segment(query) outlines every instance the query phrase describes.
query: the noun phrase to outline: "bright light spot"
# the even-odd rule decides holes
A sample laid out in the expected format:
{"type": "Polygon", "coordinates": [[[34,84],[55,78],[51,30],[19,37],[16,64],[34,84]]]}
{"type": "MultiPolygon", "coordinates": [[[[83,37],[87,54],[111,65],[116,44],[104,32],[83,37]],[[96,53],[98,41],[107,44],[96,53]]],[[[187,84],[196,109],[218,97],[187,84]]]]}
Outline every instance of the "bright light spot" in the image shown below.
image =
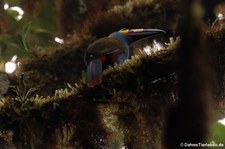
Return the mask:
{"type": "Polygon", "coordinates": [[[161,50],[163,49],[163,45],[155,40],[153,40],[153,44],[152,47],[150,46],[149,45],[143,48],[144,52],[148,55],[152,55],[151,54],[161,50]]]}
{"type": "Polygon", "coordinates": [[[6,63],[5,66],[5,72],[9,74],[13,73],[16,69],[16,63],[10,62],[10,61],[6,63]]]}
{"type": "Polygon", "coordinates": [[[4,5],[4,10],[5,10],[9,9],[9,5],[10,4],[6,3],[4,5]]]}
{"type": "Polygon", "coordinates": [[[223,20],[224,19],[224,15],[222,13],[218,13],[217,17],[218,17],[219,20],[223,20]]]}
{"type": "Polygon", "coordinates": [[[22,15],[18,15],[17,18],[19,20],[20,20],[24,17],[22,15]]]}
{"type": "Polygon", "coordinates": [[[17,55],[14,55],[11,60],[13,62],[15,62],[17,58],[17,55]]]}
{"type": "Polygon", "coordinates": [[[7,10],[12,10],[18,12],[19,15],[15,18],[17,18],[17,20],[21,20],[23,18],[24,12],[21,8],[17,6],[9,7],[9,4],[7,3],[4,4],[4,9],[7,10]]]}
{"type": "Polygon", "coordinates": [[[144,49],[144,51],[147,55],[151,55],[151,47],[149,46],[145,46],[147,47],[144,47],[143,51],[144,49]]]}
{"type": "Polygon", "coordinates": [[[121,149],[127,149],[125,145],[123,145],[121,149]]]}
{"type": "Polygon", "coordinates": [[[225,126],[225,117],[224,119],[218,120],[218,124],[219,123],[225,126]]]}
{"type": "Polygon", "coordinates": [[[18,12],[18,16],[16,18],[17,20],[21,20],[23,18],[24,12],[21,8],[17,6],[9,7],[9,6],[6,2],[4,5],[4,9],[7,10],[12,10],[18,12]]]}
{"type": "Polygon", "coordinates": [[[17,13],[20,15],[24,15],[24,11],[19,7],[18,6],[14,6],[7,9],[12,10],[19,12],[17,13]]]}
{"type": "Polygon", "coordinates": [[[16,63],[17,56],[15,55],[14,55],[11,60],[5,63],[5,72],[9,74],[13,73],[16,69],[17,64],[16,63]]]}
{"type": "Polygon", "coordinates": [[[162,44],[158,42],[155,40],[153,42],[153,48],[157,50],[158,51],[159,51],[163,48],[162,44]]]}
{"type": "Polygon", "coordinates": [[[64,44],[64,40],[58,37],[56,37],[54,38],[55,42],[62,44],[64,44]]]}

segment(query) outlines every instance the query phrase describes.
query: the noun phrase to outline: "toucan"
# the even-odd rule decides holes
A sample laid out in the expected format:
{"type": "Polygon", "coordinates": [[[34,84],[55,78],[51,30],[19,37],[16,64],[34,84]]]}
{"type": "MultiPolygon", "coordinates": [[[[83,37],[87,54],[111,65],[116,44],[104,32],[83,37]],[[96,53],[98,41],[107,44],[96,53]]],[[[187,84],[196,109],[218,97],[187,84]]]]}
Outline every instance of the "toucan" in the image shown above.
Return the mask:
{"type": "Polygon", "coordinates": [[[145,38],[154,37],[152,38],[157,37],[165,34],[166,33],[164,30],[158,29],[122,29],[120,30],[112,33],[107,37],[101,38],[96,41],[90,45],[87,49],[85,53],[84,60],[87,67],[86,74],[86,80],[87,84],[89,87],[93,87],[101,82],[101,78],[103,70],[104,70],[110,66],[112,66],[117,63],[117,64],[121,64],[127,59],[130,57],[130,46],[137,41],[138,41],[145,38]]]}

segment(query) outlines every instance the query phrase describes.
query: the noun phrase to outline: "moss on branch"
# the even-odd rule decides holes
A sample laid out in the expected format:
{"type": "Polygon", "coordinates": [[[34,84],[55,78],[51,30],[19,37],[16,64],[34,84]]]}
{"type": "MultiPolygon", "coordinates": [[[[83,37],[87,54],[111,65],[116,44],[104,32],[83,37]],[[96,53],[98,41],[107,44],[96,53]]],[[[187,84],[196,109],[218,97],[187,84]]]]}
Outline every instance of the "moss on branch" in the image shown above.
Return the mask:
{"type": "MultiPolygon", "coordinates": [[[[13,144],[21,148],[38,148],[42,147],[53,148],[61,147],[84,148],[103,148],[103,146],[116,146],[116,144],[126,144],[128,147],[141,148],[151,147],[156,148],[161,148],[161,137],[164,130],[165,113],[170,105],[176,103],[178,98],[176,85],[177,81],[176,70],[176,41],[173,44],[169,44],[164,50],[148,55],[142,52],[138,55],[134,56],[123,64],[108,68],[103,74],[103,78],[102,83],[90,89],[84,82],[79,81],[74,86],[69,84],[67,88],[56,90],[55,95],[49,96],[36,96],[23,101],[18,99],[5,100],[1,101],[0,121],[1,131],[13,131],[13,144]],[[39,143],[45,140],[45,143],[39,143]]],[[[218,40],[213,32],[209,37],[210,41],[212,45],[221,45],[223,40],[218,40]]],[[[215,69],[221,70],[223,62],[219,61],[220,67],[215,69]]],[[[224,38],[224,34],[220,33],[221,37],[218,39],[224,38]]],[[[222,45],[219,50],[225,49],[222,45]]],[[[211,63],[215,66],[216,63],[211,63]]]]}
{"type": "MultiPolygon", "coordinates": [[[[155,115],[153,111],[148,111],[148,106],[159,105],[161,101],[166,103],[170,100],[161,97],[168,97],[170,93],[170,89],[173,84],[168,79],[175,70],[173,58],[175,49],[167,49],[162,52],[150,56],[143,53],[139,55],[134,56],[123,64],[108,68],[104,73],[102,83],[92,88],[87,87],[86,84],[81,81],[74,86],[68,85],[68,88],[56,90],[55,95],[46,97],[36,96],[24,101],[18,98],[9,100],[2,100],[1,105],[0,118],[1,130],[9,130],[13,131],[15,144],[19,145],[22,148],[28,148],[32,146],[41,147],[38,140],[42,140],[48,137],[54,140],[60,139],[56,134],[58,129],[63,130],[69,124],[70,133],[67,142],[73,141],[69,146],[85,146],[88,142],[88,145],[94,148],[98,148],[101,141],[96,144],[93,140],[101,138],[105,141],[101,143],[112,146],[111,142],[114,142],[116,138],[112,134],[116,134],[118,127],[114,130],[103,120],[107,118],[102,111],[111,111],[110,117],[114,115],[113,122],[123,129],[121,136],[127,135],[121,138],[127,145],[131,146],[135,144],[144,146],[153,145],[151,146],[159,145],[159,142],[154,143],[151,139],[148,138],[152,131],[158,134],[158,139],[161,132],[158,132],[158,127],[148,131],[140,131],[144,125],[149,128],[152,121],[147,114],[155,115]],[[142,140],[136,136],[140,133],[143,138],[147,139],[146,142],[138,142],[142,140]],[[140,118],[141,124],[136,125],[136,120],[140,118]],[[157,92],[162,89],[163,94],[153,94],[157,92]],[[135,125],[135,130],[131,131],[135,125]],[[29,136],[29,141],[25,138],[29,136]],[[133,123],[131,126],[129,122],[133,123]]],[[[47,140],[45,144],[41,144],[53,148],[58,146],[57,142],[50,142],[53,140],[47,140]]],[[[159,112],[163,117],[162,109],[157,108],[155,112],[159,112]]],[[[159,127],[162,128],[162,124],[158,119],[155,123],[160,123],[159,127]]],[[[61,135],[61,139],[64,137],[61,135]]]]}

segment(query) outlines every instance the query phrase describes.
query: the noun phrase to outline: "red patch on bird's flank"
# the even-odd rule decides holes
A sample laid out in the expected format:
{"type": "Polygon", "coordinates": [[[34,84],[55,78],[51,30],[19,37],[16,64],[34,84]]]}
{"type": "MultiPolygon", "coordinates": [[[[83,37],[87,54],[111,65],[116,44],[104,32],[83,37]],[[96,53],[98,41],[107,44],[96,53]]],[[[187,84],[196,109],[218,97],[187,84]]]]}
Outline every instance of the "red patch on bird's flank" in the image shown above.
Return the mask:
{"type": "Polygon", "coordinates": [[[104,64],[105,63],[107,58],[106,57],[105,55],[102,55],[101,58],[102,63],[104,64]]]}

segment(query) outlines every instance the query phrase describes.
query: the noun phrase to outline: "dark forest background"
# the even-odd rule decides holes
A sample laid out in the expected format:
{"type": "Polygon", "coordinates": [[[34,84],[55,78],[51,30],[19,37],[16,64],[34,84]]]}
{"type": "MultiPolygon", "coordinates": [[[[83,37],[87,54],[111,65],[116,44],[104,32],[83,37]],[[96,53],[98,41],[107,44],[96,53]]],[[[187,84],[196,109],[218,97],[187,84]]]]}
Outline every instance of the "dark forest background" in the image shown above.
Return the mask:
{"type": "Polygon", "coordinates": [[[174,0],[98,0],[94,1],[88,0],[35,0],[0,0],[0,68],[1,74],[5,74],[5,64],[15,55],[19,56],[16,61],[17,65],[16,71],[11,74],[7,74],[7,79],[1,76],[0,127],[0,149],[40,149],[103,149],[107,148],[114,149],[174,149],[183,148],[180,143],[207,143],[211,145],[223,144],[224,146],[219,148],[225,148],[225,128],[222,124],[217,122],[225,117],[224,85],[225,49],[225,3],[221,0],[186,0],[182,1],[174,0]],[[110,67],[103,72],[102,83],[92,88],[88,87],[85,82],[85,74],[84,53],[88,46],[98,39],[106,36],[123,28],[157,28],[165,30],[167,34],[163,42],[163,49],[150,55],[143,52],[145,46],[151,45],[152,40],[148,39],[137,43],[132,47],[133,55],[124,64],[110,67]],[[4,88],[8,88],[7,92],[3,94],[4,88]]]}

